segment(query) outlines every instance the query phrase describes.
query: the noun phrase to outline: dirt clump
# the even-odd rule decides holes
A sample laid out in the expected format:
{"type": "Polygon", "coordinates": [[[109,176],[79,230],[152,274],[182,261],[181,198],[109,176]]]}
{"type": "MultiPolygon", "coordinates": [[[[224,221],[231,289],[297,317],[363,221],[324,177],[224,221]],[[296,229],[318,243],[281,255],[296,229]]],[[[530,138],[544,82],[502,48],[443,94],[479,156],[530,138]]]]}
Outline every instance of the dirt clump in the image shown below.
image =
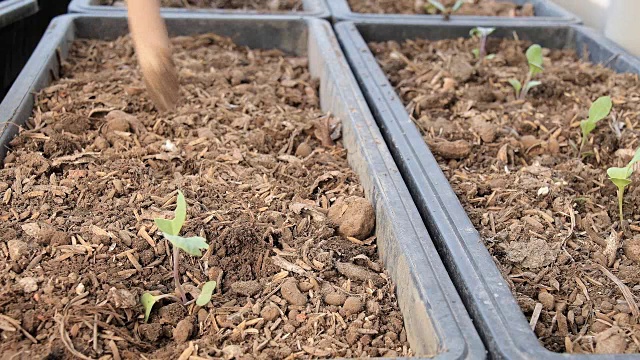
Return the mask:
{"type": "Polygon", "coordinates": [[[342,235],[356,238],[362,240],[366,239],[372,232],[375,227],[375,212],[372,205],[367,199],[360,197],[349,197],[345,199],[339,199],[329,208],[328,215],[329,219],[338,227],[338,232],[342,235]]]}

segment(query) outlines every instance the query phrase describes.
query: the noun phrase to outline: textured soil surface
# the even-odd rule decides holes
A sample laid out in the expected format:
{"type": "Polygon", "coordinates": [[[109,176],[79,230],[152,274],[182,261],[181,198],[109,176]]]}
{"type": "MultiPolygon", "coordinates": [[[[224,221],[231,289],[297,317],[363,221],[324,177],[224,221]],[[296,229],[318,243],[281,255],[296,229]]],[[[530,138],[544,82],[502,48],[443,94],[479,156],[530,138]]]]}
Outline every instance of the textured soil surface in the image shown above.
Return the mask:
{"type": "MultiPolygon", "coordinates": [[[[302,10],[302,0],[161,0],[161,7],[186,8],[204,8],[227,9],[270,11],[289,11],[302,10]]],[[[101,5],[125,6],[124,1],[116,0],[101,0],[101,5]]]]}
{"type": "Polygon", "coordinates": [[[307,73],[307,58],[284,56],[280,51],[254,51],[234,45],[231,41],[211,34],[173,39],[175,61],[180,70],[182,100],[176,112],[159,114],[147,99],[128,37],[111,42],[82,40],[75,42],[61,79],[37,94],[36,108],[26,128],[13,140],[0,177],[0,354],[17,359],[69,359],[77,357],[124,359],[156,358],[169,359],[203,358],[250,359],[394,356],[411,355],[393,287],[378,260],[374,234],[375,214],[354,173],[348,167],[345,150],[340,143],[340,122],[318,110],[318,82],[307,73]],[[152,224],[155,217],[171,218],[178,188],[183,191],[188,203],[188,216],[182,234],[207,238],[209,249],[200,257],[182,255],[181,278],[190,300],[196,297],[203,282],[215,279],[219,283],[210,304],[201,307],[165,299],[155,306],[147,324],[138,298],[144,292],[173,294],[171,246],[152,224]]]}
{"type": "Polygon", "coordinates": [[[619,223],[615,186],[606,178],[607,167],[626,165],[638,145],[638,115],[640,111],[640,84],[636,75],[622,74],[582,61],[569,51],[544,50],[544,72],[534,77],[543,84],[532,89],[525,101],[516,99],[507,79],[517,78],[522,81],[528,69],[524,52],[530,44],[509,40],[490,39],[488,50],[495,58],[478,62],[472,54],[478,40],[457,39],[432,42],[422,40],[369,44],[423,135],[510,286],[524,313],[535,325],[535,332],[544,346],[553,351],[579,353],[637,353],[639,348],[638,299],[640,292],[640,213],[634,205],[640,201],[640,188],[636,174],[625,195],[624,224],[619,223]],[[614,104],[612,114],[600,122],[584,150],[584,159],[579,158],[576,144],[580,143],[579,121],[586,118],[592,101],[604,95],[612,96],[614,104]]]}
{"type": "MultiPolygon", "coordinates": [[[[425,0],[347,0],[352,12],[365,13],[394,14],[439,14],[438,10],[432,6],[425,0]]],[[[455,13],[455,15],[498,16],[508,17],[525,16],[534,16],[534,7],[530,4],[518,5],[508,1],[486,0],[472,0],[462,5],[455,13]]],[[[456,0],[441,0],[440,2],[449,8],[455,4],[456,0]]]]}

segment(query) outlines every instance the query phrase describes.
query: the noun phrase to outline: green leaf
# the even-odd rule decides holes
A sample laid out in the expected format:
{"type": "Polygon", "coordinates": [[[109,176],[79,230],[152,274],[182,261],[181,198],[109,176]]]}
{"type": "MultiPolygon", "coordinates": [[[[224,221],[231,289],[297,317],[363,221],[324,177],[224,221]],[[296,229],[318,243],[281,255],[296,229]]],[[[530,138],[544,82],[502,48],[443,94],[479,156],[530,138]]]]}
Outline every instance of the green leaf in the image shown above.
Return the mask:
{"type": "Polygon", "coordinates": [[[594,101],[590,108],[589,113],[589,121],[597,122],[603,119],[608,116],[612,108],[612,100],[608,95],[603,97],[599,97],[596,101],[594,101]]]}
{"type": "Polygon", "coordinates": [[[520,81],[516,79],[509,79],[508,81],[515,90],[516,94],[516,96],[519,96],[522,86],[520,81]]]}
{"type": "Polygon", "coordinates": [[[443,4],[436,0],[428,0],[429,3],[436,8],[441,12],[446,12],[446,8],[443,4]]]}
{"type": "Polygon", "coordinates": [[[208,281],[210,282],[206,282],[202,288],[201,292],[196,301],[196,304],[201,307],[207,304],[211,300],[212,294],[215,289],[217,284],[216,281],[208,281]]]}
{"type": "Polygon", "coordinates": [[[540,81],[529,81],[526,85],[527,90],[528,90],[534,87],[541,85],[543,83],[540,81]]]}
{"type": "Polygon", "coordinates": [[[627,166],[628,167],[633,168],[633,166],[636,162],[640,161],[640,146],[636,151],[633,158],[632,159],[627,166]]]}
{"type": "Polygon", "coordinates": [[[580,125],[582,131],[582,135],[583,139],[586,139],[589,135],[595,128],[597,123],[586,120],[581,120],[580,125]]]}
{"type": "Polygon", "coordinates": [[[158,218],[154,219],[154,221],[157,226],[163,233],[171,235],[178,235],[185,221],[186,217],[186,202],[184,196],[180,190],[178,193],[174,218],[175,219],[169,220],[158,218]]]}
{"type": "Polygon", "coordinates": [[[452,9],[452,12],[456,12],[466,1],[464,0],[459,0],[453,5],[452,9]]]}
{"type": "Polygon", "coordinates": [[[149,293],[144,293],[141,297],[141,302],[145,310],[145,315],[144,319],[145,323],[147,322],[154,304],[157,300],[157,298],[149,293]]]}
{"type": "Polygon", "coordinates": [[[615,182],[614,180],[625,180],[629,182],[630,184],[630,180],[628,180],[631,175],[633,171],[632,167],[625,167],[621,168],[617,167],[612,167],[608,169],[607,168],[607,173],[610,179],[615,182]]]}
{"type": "Polygon", "coordinates": [[[469,33],[469,35],[472,37],[479,36],[481,35],[480,28],[478,27],[474,27],[476,28],[471,29],[469,33]]]}
{"type": "Polygon", "coordinates": [[[478,50],[480,49],[474,49],[472,50],[472,54],[473,54],[475,58],[479,58],[480,51],[478,50]]]}
{"type": "Polygon", "coordinates": [[[490,60],[494,59],[496,55],[497,54],[490,54],[486,56],[485,55],[485,59],[490,60]]]}
{"type": "Polygon", "coordinates": [[[182,238],[184,237],[164,233],[165,238],[166,238],[175,246],[181,249],[187,253],[194,256],[202,256],[201,249],[208,249],[208,245],[205,239],[201,237],[196,237],[182,238]]]}
{"type": "Polygon", "coordinates": [[[529,64],[530,70],[531,75],[534,75],[543,71],[543,64],[542,49],[540,45],[534,44],[527,49],[526,54],[527,59],[529,64]]]}

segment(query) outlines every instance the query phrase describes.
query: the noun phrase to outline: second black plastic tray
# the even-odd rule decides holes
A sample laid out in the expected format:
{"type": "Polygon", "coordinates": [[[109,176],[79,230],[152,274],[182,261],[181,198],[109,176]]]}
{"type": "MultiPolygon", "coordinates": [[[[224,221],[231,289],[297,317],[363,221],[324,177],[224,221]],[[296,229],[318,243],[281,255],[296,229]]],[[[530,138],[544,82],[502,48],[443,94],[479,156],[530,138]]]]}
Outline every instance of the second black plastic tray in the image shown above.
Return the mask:
{"type": "MultiPolygon", "coordinates": [[[[549,0],[507,0],[518,4],[531,3],[534,7],[535,17],[518,17],[464,16],[452,15],[451,20],[475,21],[478,25],[503,22],[512,23],[532,22],[552,24],[557,23],[579,23],[582,21],[575,15],[549,0]]],[[[392,20],[400,22],[409,22],[443,20],[443,15],[382,14],[353,12],[350,7],[347,0],[327,0],[334,21],[352,21],[385,20],[392,20]]]]}
{"type": "MultiPolygon", "coordinates": [[[[542,346],[535,335],[501,274],[438,164],[406,110],[403,104],[367,46],[367,42],[396,41],[419,38],[434,40],[451,38],[468,37],[469,30],[477,24],[459,22],[455,24],[420,24],[370,21],[357,23],[347,22],[336,24],[336,32],[386,141],[405,179],[442,258],[492,357],[496,359],[638,359],[638,355],[577,355],[553,353],[542,346]]],[[[588,54],[590,61],[603,64],[619,72],[640,73],[640,62],[613,43],[590,29],[578,25],[552,26],[514,26],[500,26],[492,36],[501,37],[513,36],[514,30],[521,39],[528,40],[550,48],[567,48],[576,50],[579,55],[588,54]]]]}

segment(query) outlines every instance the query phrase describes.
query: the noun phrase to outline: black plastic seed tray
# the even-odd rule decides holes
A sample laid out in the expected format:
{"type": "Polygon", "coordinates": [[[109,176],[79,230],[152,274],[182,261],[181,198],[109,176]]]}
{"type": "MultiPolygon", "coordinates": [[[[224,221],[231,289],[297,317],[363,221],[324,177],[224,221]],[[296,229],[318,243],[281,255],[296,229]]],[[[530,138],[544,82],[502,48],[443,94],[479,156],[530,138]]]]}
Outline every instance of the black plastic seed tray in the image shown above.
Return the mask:
{"type": "Polygon", "coordinates": [[[38,4],[37,0],[0,0],[0,28],[4,27],[28,16],[34,14],[38,11],[38,4]]]}
{"type": "MultiPolygon", "coordinates": [[[[3,98],[29,58],[35,48],[53,16],[46,9],[54,7],[52,0],[44,0],[39,4],[37,0],[5,0],[0,2],[0,100],[3,98]]],[[[56,3],[64,3],[64,1],[56,1],[56,3]]]]}
{"type": "MultiPolygon", "coordinates": [[[[507,0],[521,5],[525,3],[530,3],[534,5],[535,17],[504,17],[451,15],[451,21],[457,20],[474,21],[480,26],[498,22],[519,23],[532,21],[538,23],[581,23],[581,20],[575,15],[558,5],[549,0],[507,0]]],[[[443,20],[443,15],[380,14],[352,12],[347,0],[327,0],[334,21],[356,21],[379,20],[392,20],[400,22],[411,22],[422,21],[443,20]]]]}
{"type": "MultiPolygon", "coordinates": [[[[531,329],[528,322],[472,223],[397,94],[367,46],[367,42],[422,38],[436,40],[451,38],[468,37],[469,31],[476,24],[471,22],[461,23],[419,24],[369,21],[365,22],[344,22],[336,25],[336,32],[386,141],[406,181],[439,252],[492,358],[499,359],[639,359],[639,355],[574,355],[553,353],[542,346],[531,329]]],[[[587,55],[590,61],[603,64],[617,71],[640,73],[640,62],[613,43],[590,29],[577,25],[555,26],[499,26],[492,37],[510,37],[515,31],[521,39],[529,40],[546,47],[575,49],[580,56],[587,55]]]]}
{"type": "MultiPolygon", "coordinates": [[[[303,0],[303,7],[302,11],[288,12],[268,13],[256,11],[229,9],[210,9],[162,8],[162,12],[166,14],[175,14],[177,15],[191,13],[195,13],[215,15],[249,15],[276,16],[280,17],[286,15],[297,17],[304,16],[322,18],[328,19],[331,14],[325,0],[303,0]]],[[[69,6],[69,13],[95,13],[104,14],[108,12],[117,12],[121,13],[126,12],[126,8],[122,6],[118,6],[100,5],[102,0],[72,0],[69,6]]]]}
{"type": "MultiPolygon", "coordinates": [[[[244,18],[216,16],[168,16],[166,18],[169,31],[174,36],[211,32],[230,37],[239,44],[255,48],[278,48],[289,53],[308,56],[311,75],[320,78],[320,97],[322,109],[341,119],[343,127],[343,141],[348,153],[349,163],[361,179],[367,197],[375,206],[377,223],[376,232],[378,249],[391,277],[397,286],[397,295],[400,307],[403,312],[409,341],[415,353],[420,357],[442,359],[485,359],[486,351],[459,296],[440,259],[408,190],[371,114],[328,22],[320,19],[296,19],[253,16],[244,18]]],[[[1,151],[0,155],[4,156],[8,142],[19,130],[11,123],[24,124],[33,112],[34,93],[51,83],[59,73],[61,61],[66,58],[73,40],[77,38],[113,39],[127,33],[127,22],[124,16],[65,15],[54,20],[34,54],[0,106],[0,128],[4,129],[0,137],[1,151]]]]}

